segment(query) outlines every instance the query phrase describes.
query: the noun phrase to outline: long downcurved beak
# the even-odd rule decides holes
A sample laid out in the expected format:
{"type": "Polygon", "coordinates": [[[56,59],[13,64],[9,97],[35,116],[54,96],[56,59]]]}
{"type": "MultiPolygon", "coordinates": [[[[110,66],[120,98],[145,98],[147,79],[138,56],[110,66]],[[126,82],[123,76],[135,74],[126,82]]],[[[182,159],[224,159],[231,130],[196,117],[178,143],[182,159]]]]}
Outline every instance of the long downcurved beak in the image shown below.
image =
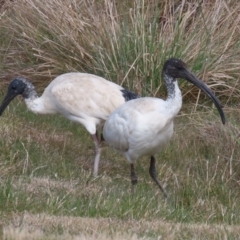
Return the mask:
{"type": "Polygon", "coordinates": [[[196,86],[204,92],[214,103],[219,113],[223,124],[225,124],[225,116],[221,106],[219,102],[215,96],[207,86],[193,74],[190,71],[186,70],[186,80],[187,80],[196,86]]]}
{"type": "Polygon", "coordinates": [[[13,94],[15,93],[11,92],[8,91],[1,104],[0,109],[0,116],[1,116],[5,109],[8,105],[18,94],[13,94]]]}

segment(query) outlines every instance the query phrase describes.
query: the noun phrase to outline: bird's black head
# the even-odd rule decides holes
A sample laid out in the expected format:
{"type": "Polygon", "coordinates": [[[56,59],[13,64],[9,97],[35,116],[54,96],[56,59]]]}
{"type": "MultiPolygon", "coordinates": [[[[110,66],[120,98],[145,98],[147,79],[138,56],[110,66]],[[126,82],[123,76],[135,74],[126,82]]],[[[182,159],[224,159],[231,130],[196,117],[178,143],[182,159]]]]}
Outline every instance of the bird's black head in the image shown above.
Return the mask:
{"type": "Polygon", "coordinates": [[[20,94],[24,94],[23,93],[27,85],[26,84],[23,80],[22,78],[17,78],[13,79],[10,83],[8,87],[8,94],[14,95],[14,97],[20,94]]]}
{"type": "Polygon", "coordinates": [[[214,103],[220,114],[222,121],[223,125],[225,122],[225,117],[221,106],[218,100],[217,99],[208,87],[199,79],[192,73],[188,70],[187,66],[182,60],[174,58],[171,58],[166,61],[163,67],[163,76],[165,83],[166,84],[168,88],[172,85],[175,80],[176,82],[176,78],[180,78],[184,79],[193,84],[203,91],[214,103]]]}
{"type": "Polygon", "coordinates": [[[2,102],[2,103],[0,107],[0,115],[1,115],[7,106],[17,95],[24,94],[24,92],[27,86],[26,81],[24,78],[19,77],[14,79],[9,83],[8,90],[6,95],[2,102]]]}
{"type": "Polygon", "coordinates": [[[163,74],[164,74],[173,78],[173,79],[180,78],[186,78],[186,74],[188,71],[187,66],[182,60],[175,58],[169,58],[165,63],[163,67],[163,74]]]}

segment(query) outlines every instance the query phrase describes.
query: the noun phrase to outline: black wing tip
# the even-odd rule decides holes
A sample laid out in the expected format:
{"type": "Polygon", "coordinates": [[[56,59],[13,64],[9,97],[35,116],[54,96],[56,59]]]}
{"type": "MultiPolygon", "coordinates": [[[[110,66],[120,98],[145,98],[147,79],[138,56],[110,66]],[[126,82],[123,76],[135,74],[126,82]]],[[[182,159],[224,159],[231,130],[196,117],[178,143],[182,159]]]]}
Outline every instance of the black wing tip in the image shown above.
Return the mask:
{"type": "Polygon", "coordinates": [[[128,101],[134,99],[140,98],[140,96],[132,92],[125,89],[122,89],[121,91],[123,96],[127,102],[128,101]]]}

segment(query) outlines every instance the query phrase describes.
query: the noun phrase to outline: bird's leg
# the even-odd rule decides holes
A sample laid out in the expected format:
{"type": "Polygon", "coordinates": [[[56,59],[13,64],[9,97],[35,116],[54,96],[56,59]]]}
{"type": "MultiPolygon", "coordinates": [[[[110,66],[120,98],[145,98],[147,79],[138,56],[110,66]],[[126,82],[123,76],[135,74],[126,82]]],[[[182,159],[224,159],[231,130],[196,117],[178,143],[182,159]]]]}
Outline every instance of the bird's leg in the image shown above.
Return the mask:
{"type": "Polygon", "coordinates": [[[155,165],[155,159],[152,155],[151,157],[150,164],[149,173],[152,178],[156,183],[160,189],[163,193],[166,198],[168,197],[166,192],[160,182],[157,177],[155,165]]]}
{"type": "Polygon", "coordinates": [[[100,158],[101,149],[100,146],[100,142],[98,138],[98,134],[96,130],[96,133],[91,135],[92,138],[95,146],[95,156],[94,161],[93,176],[96,177],[97,177],[98,173],[98,170],[100,158]]]}
{"type": "Polygon", "coordinates": [[[130,164],[130,169],[131,173],[130,178],[131,176],[132,189],[132,193],[136,192],[135,191],[135,186],[137,183],[138,182],[137,177],[135,173],[134,164],[130,164]]]}
{"type": "Polygon", "coordinates": [[[105,140],[103,136],[103,133],[101,133],[101,135],[100,142],[104,142],[105,140]]]}

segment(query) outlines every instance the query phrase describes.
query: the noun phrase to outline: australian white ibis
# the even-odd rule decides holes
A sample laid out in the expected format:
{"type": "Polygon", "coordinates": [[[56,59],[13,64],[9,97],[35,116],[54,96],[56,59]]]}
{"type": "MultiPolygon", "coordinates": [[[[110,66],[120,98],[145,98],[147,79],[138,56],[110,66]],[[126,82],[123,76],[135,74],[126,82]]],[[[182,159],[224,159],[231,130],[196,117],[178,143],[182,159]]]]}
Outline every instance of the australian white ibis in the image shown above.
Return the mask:
{"type": "Polygon", "coordinates": [[[166,100],[156,98],[146,97],[133,100],[125,103],[112,112],[104,125],[103,132],[104,140],[111,146],[118,151],[122,153],[130,164],[131,170],[131,178],[132,186],[137,183],[137,177],[134,168],[134,162],[140,157],[146,155],[150,156],[150,165],[149,172],[151,176],[165,196],[168,196],[157,177],[155,166],[155,156],[171,138],[173,134],[173,121],[180,110],[182,105],[182,96],[176,78],[182,78],[192,83],[205,92],[214,103],[218,110],[223,124],[225,123],[225,117],[222,109],[217,99],[208,87],[200,80],[188,70],[186,64],[179,59],[171,58],[165,62],[162,73],[163,79],[166,86],[168,95],[166,100]]]}
{"type": "Polygon", "coordinates": [[[0,107],[0,116],[4,110],[14,97],[18,95],[22,95],[29,110],[38,114],[53,114],[58,113],[72,121],[80,123],[84,126],[91,135],[95,146],[95,153],[93,175],[97,177],[101,150],[100,145],[101,140],[98,138],[97,128],[101,127],[113,110],[125,102],[138,97],[137,95],[110,81],[95,75],[85,73],[73,72],[60,75],[51,82],[44,91],[41,97],[38,97],[34,87],[32,83],[22,77],[17,77],[11,81],[8,87],[8,91],[0,107]]]}

